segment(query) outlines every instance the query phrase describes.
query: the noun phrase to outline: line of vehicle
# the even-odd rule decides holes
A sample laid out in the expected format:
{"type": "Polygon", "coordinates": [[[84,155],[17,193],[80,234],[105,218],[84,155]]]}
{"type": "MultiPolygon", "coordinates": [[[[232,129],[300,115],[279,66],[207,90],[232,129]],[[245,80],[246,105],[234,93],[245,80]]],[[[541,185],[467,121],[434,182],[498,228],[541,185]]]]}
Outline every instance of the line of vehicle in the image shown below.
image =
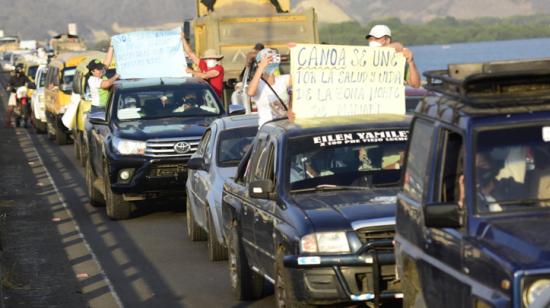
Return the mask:
{"type": "Polygon", "coordinates": [[[124,306],[114,287],[103,268],[99,260],[86,239],[74,217],[72,212],[67,205],[55,182],[44,162],[40,154],[37,149],[36,145],[27,130],[25,130],[25,134],[32,144],[37,157],[46,174],[48,179],[52,185],[53,189],[66,212],[73,222],[75,229],[92,258],[99,268],[99,272],[108,287],[110,292],[118,306],[119,307],[124,308],[124,306]]]}

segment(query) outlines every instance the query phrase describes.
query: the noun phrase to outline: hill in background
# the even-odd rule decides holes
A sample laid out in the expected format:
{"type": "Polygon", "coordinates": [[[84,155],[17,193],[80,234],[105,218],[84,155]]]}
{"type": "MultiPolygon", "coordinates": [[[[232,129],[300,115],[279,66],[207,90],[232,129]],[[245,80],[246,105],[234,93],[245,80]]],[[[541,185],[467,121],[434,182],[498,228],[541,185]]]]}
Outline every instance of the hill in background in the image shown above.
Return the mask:
{"type": "MultiPolygon", "coordinates": [[[[74,22],[78,25],[79,33],[88,40],[106,39],[114,33],[151,28],[171,28],[181,24],[183,20],[194,18],[196,9],[194,0],[158,0],[154,1],[136,0],[119,0],[115,1],[99,0],[94,1],[72,0],[39,1],[33,0],[0,0],[0,27],[7,34],[18,34],[24,39],[47,39],[50,35],[66,31],[67,23],[74,22]]],[[[363,25],[375,20],[396,17],[405,22],[413,22],[428,21],[438,17],[452,16],[458,19],[465,19],[483,16],[500,17],[515,15],[531,15],[537,13],[550,13],[550,1],[544,0],[293,0],[293,6],[297,9],[315,6],[321,23],[336,23],[348,21],[356,21],[363,25]]]]}

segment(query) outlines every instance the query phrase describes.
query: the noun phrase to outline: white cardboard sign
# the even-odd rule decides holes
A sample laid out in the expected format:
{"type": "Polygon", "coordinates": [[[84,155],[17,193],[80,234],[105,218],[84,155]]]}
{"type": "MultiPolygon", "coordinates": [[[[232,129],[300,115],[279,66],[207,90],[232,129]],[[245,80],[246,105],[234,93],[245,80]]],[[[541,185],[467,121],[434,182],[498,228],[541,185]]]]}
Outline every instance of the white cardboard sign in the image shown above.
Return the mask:
{"type": "Polygon", "coordinates": [[[291,49],[291,69],[293,92],[293,110],[297,118],[303,118],[387,113],[400,114],[405,114],[405,91],[404,87],[405,59],[403,55],[396,53],[393,48],[375,47],[305,44],[299,44],[291,49]]]}
{"type": "Polygon", "coordinates": [[[116,35],[112,37],[112,42],[115,53],[117,71],[123,79],[136,78],[180,77],[190,76],[186,71],[187,66],[180,35],[182,29],[177,28],[167,31],[147,31],[133,32],[116,35]]]}

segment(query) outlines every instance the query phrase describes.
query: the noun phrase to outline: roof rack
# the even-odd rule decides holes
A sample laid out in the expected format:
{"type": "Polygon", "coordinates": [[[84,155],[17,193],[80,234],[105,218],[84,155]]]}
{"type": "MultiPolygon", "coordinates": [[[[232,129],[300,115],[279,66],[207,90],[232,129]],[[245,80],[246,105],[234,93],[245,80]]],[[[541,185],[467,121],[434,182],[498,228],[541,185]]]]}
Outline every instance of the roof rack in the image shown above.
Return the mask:
{"type": "Polygon", "coordinates": [[[535,60],[507,61],[466,64],[450,64],[447,70],[432,70],[424,73],[427,79],[426,89],[452,97],[471,107],[484,108],[550,104],[550,59],[539,59],[535,60]]]}

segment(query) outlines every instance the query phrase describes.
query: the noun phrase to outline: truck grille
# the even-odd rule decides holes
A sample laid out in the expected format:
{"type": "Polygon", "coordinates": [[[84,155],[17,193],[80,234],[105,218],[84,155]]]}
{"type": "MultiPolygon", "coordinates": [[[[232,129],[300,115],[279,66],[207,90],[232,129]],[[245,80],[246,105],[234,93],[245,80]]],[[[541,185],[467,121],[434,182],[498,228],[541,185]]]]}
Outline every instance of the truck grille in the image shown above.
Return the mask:
{"type": "Polygon", "coordinates": [[[395,234],[394,226],[378,226],[376,227],[367,227],[356,230],[358,236],[362,243],[366,243],[370,241],[384,239],[393,239],[395,234]]]}
{"type": "Polygon", "coordinates": [[[200,139],[200,137],[190,137],[188,138],[157,139],[151,139],[146,142],[145,156],[152,157],[180,157],[189,158],[197,149],[200,139]]]}

